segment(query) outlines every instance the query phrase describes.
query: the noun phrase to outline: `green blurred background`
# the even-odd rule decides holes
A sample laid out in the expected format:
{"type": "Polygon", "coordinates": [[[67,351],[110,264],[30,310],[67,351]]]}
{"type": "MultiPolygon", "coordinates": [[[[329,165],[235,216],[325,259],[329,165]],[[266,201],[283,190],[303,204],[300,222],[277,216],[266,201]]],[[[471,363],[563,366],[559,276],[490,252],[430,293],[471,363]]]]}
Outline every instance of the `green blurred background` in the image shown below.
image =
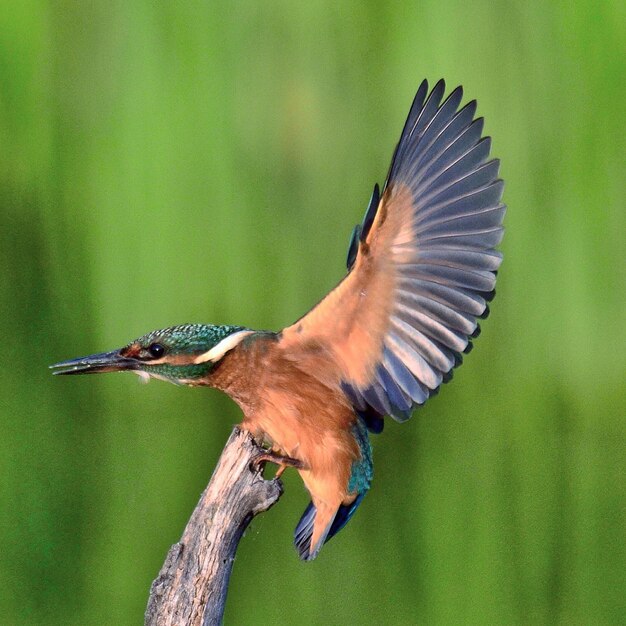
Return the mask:
{"type": "Polygon", "coordinates": [[[418,3],[342,2],[51,2],[23,0],[0,8],[0,332],[3,360],[0,370],[0,624],[140,624],[150,587],[171,544],[177,541],[239,412],[219,393],[155,383],[143,387],[133,375],[53,379],[46,366],[58,360],[120,346],[146,331],[176,323],[200,321],[277,329],[299,317],[341,278],[351,226],[360,219],[375,181],[382,181],[415,90],[423,77],[464,85],[468,98],[477,98],[506,181],[507,229],[498,294],[475,350],[443,393],[402,426],[391,422],[375,443],[376,476],[372,491],[349,526],[311,564],[300,563],[292,546],[292,530],[308,499],[297,475],[286,476],[286,494],[277,506],[255,521],[240,545],[226,610],[226,624],[615,624],[626,620],[625,384],[626,6],[622,0],[610,2],[474,2],[428,0],[418,3]]]}

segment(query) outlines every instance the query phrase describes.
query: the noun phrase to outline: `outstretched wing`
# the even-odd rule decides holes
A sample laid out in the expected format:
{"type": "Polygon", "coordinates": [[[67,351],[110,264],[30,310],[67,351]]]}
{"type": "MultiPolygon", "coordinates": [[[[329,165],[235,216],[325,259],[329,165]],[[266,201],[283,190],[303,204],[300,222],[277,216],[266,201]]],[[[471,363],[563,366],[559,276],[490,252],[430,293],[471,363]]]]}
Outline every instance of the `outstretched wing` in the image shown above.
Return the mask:
{"type": "Polygon", "coordinates": [[[397,147],[382,194],[376,186],[362,224],[354,230],[348,254],[348,275],[314,309],[281,334],[285,347],[322,350],[332,355],[332,364],[344,390],[357,410],[406,420],[415,406],[423,404],[448,379],[479,332],[478,319],[486,316],[502,255],[494,249],[502,239],[505,205],[501,203],[504,182],[498,178],[499,160],[489,160],[490,137],[482,138],[483,118],[474,119],[476,104],[475,100],[459,109],[463,88],[458,87],[442,102],[446,85],[440,80],[428,95],[428,84],[424,80],[417,93],[397,147]]]}

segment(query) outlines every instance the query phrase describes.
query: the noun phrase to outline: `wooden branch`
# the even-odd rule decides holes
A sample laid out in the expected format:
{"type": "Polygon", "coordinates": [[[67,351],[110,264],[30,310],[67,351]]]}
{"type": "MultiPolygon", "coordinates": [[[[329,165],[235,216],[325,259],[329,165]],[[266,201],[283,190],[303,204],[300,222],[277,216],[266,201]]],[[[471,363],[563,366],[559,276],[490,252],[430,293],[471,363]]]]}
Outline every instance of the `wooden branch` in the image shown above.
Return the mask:
{"type": "Polygon", "coordinates": [[[195,626],[214,626],[222,623],[228,585],[236,550],[244,531],[254,516],[269,509],[282,496],[283,488],[279,479],[265,480],[261,471],[252,471],[251,465],[255,457],[263,453],[250,434],[235,427],[224,449],[211,479],[192,515],[179,542],[172,546],[158,576],[152,584],[145,617],[146,626],[186,625],[195,626]]]}

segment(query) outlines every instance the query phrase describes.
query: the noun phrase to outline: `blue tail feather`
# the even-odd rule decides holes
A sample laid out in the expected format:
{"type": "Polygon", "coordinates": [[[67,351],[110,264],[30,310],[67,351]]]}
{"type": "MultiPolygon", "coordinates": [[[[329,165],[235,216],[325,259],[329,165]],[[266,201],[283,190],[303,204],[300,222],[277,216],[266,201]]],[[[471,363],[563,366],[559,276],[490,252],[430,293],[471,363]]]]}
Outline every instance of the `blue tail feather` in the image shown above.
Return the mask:
{"type": "Polygon", "coordinates": [[[294,544],[298,552],[300,559],[305,560],[311,560],[310,547],[310,545],[316,513],[316,509],[312,502],[310,502],[303,514],[294,532],[294,544]]]}
{"type": "MultiPolygon", "coordinates": [[[[321,546],[313,553],[311,553],[311,539],[317,510],[311,501],[303,513],[294,533],[294,544],[301,559],[307,561],[315,558],[321,546]]],[[[323,541],[322,545],[327,542],[344,527],[351,518],[367,492],[363,492],[358,495],[354,502],[349,505],[341,505],[338,509],[334,518],[330,525],[323,541]]]]}
{"type": "Polygon", "coordinates": [[[359,494],[353,503],[349,505],[341,505],[336,514],[330,529],[326,538],[326,542],[337,533],[346,525],[353,515],[366,494],[365,492],[359,494]]]}

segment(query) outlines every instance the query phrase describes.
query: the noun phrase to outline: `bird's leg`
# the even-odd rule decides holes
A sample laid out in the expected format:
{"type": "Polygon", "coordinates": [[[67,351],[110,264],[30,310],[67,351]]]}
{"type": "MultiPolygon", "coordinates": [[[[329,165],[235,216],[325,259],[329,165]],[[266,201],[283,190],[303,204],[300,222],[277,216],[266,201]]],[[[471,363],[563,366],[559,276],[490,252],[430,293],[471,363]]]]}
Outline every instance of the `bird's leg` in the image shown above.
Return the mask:
{"type": "Polygon", "coordinates": [[[283,475],[282,474],[284,471],[288,466],[284,464],[281,464],[278,468],[274,476],[274,478],[279,478],[283,475]]]}
{"type": "Polygon", "coordinates": [[[287,467],[293,467],[297,469],[303,469],[304,465],[301,461],[288,456],[280,455],[272,450],[268,450],[256,456],[252,461],[252,469],[258,472],[263,464],[270,462],[278,465],[279,467],[275,475],[275,478],[279,478],[287,467]]]}

